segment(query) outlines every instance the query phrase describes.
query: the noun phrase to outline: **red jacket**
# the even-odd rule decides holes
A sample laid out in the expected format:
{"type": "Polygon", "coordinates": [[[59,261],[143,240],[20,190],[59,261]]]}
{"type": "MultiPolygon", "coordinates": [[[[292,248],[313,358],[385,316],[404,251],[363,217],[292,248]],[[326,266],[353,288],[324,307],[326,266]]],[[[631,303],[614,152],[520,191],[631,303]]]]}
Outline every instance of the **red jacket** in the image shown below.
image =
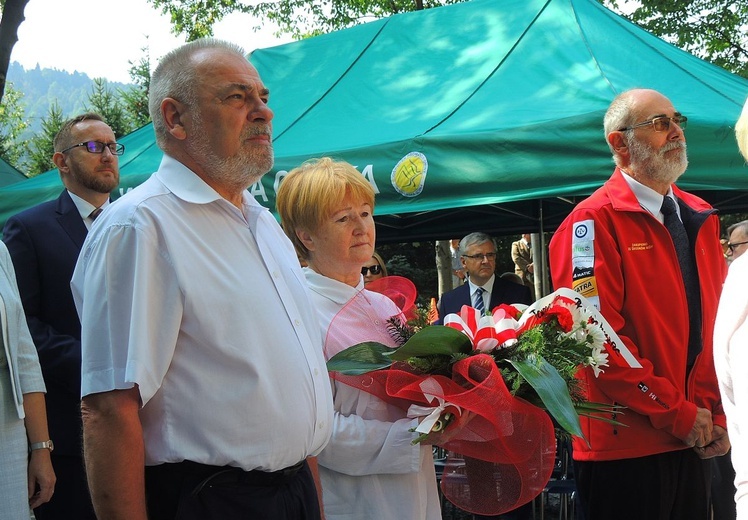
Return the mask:
{"type": "Polygon", "coordinates": [[[689,207],[680,207],[690,237],[696,236],[695,255],[701,291],[702,330],[703,347],[688,376],[686,372],[689,325],[685,291],[674,246],[666,227],[641,206],[620,172],[617,168],[611,178],[599,189],[575,208],[558,229],[550,243],[550,267],[554,287],[572,287],[598,304],[601,312],[643,367],[631,368],[610,355],[608,367],[595,379],[591,369],[581,370],[579,376],[586,383],[589,401],[622,405],[627,408],[615,418],[627,427],[582,418],[582,428],[588,441],[574,438],[574,458],[578,460],[612,460],[637,457],[687,448],[682,441],[689,433],[695,421],[697,406],[711,410],[714,424],[726,427],[712,358],[712,335],[719,297],[726,270],[719,239],[719,221],[714,211],[706,202],[673,186],[674,195],[689,207]]]}

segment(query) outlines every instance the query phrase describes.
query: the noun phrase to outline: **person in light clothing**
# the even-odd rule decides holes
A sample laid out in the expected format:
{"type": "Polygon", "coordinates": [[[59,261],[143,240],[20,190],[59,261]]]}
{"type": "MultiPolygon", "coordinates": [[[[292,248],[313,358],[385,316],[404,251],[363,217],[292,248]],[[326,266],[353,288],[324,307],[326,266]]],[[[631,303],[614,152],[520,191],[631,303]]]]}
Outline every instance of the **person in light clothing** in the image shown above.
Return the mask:
{"type": "MultiPolygon", "coordinates": [[[[733,258],[720,300],[714,331],[714,360],[722,401],[727,417],[727,427],[732,447],[732,462],[735,472],[737,519],[742,520],[748,519],[748,378],[745,371],[748,366],[748,294],[748,255],[743,255],[741,250],[733,250],[733,258]]],[[[739,148],[744,157],[748,160],[748,101],[736,125],[736,135],[739,148]]],[[[734,239],[731,233],[730,242],[734,239]]]]}
{"type": "Polygon", "coordinates": [[[53,445],[48,432],[44,395],[45,387],[36,350],[27,326],[10,256],[4,244],[0,243],[0,422],[0,517],[9,520],[29,520],[31,509],[49,501],[53,495],[56,479],[52,466],[50,455],[53,445]]]}
{"type": "Polygon", "coordinates": [[[93,503],[99,519],[155,520],[320,519],[320,510],[315,485],[306,459],[319,453],[331,436],[332,401],[316,319],[293,248],[268,210],[260,206],[245,189],[272,168],[270,94],[240,48],[217,39],[194,40],[164,56],[152,76],[149,101],[157,142],[165,154],[158,171],[103,212],[88,235],[73,276],[72,287],[82,326],[82,390],[85,457],[93,503]]]}
{"type": "MultiPolygon", "coordinates": [[[[277,206],[283,227],[295,246],[298,254],[309,263],[304,272],[312,292],[312,300],[320,321],[320,333],[325,339],[325,355],[328,359],[337,352],[364,341],[375,341],[392,346],[396,346],[387,329],[387,319],[400,314],[400,309],[385,296],[365,289],[360,265],[371,257],[375,242],[374,211],[374,192],[369,183],[349,164],[324,158],[292,170],[284,179],[278,191],[277,206]]],[[[326,519],[387,520],[429,520],[441,518],[431,445],[411,444],[418,434],[409,431],[418,426],[418,419],[408,419],[403,410],[375,396],[336,380],[332,380],[335,416],[331,441],[318,457],[326,519]]]]}

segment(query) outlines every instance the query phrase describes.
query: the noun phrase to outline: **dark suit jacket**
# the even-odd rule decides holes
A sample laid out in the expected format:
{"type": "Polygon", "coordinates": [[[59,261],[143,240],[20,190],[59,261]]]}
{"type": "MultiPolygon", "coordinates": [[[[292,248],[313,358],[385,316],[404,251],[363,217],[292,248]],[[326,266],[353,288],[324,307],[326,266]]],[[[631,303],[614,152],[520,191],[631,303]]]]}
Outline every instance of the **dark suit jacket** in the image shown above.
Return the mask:
{"type": "MultiPolygon", "coordinates": [[[[531,294],[528,287],[512,282],[503,279],[495,275],[493,287],[491,291],[490,310],[501,304],[509,304],[518,303],[530,305],[532,302],[531,294]]],[[[443,294],[438,304],[439,319],[437,324],[442,324],[443,317],[448,314],[455,313],[459,313],[463,305],[472,306],[469,283],[465,284],[453,290],[443,294]]]]}
{"type": "Polygon", "coordinates": [[[44,378],[47,387],[46,402],[50,435],[55,443],[55,453],[63,455],[81,455],[80,389],[81,381],[81,350],[80,343],[81,327],[72,296],[70,282],[81,248],[87,234],[87,229],[76,207],[66,190],[57,199],[37,205],[10,218],[5,225],[3,237],[12,258],[27,320],[32,337],[37,348],[44,378]]]}

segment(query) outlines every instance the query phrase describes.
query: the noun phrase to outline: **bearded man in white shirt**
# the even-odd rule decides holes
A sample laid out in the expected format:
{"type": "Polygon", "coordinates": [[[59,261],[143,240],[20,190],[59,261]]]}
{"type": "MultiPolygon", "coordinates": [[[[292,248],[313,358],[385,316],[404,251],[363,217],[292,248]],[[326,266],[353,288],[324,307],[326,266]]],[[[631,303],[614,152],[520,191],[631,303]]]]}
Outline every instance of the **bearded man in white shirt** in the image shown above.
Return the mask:
{"type": "Polygon", "coordinates": [[[318,326],[293,248],[270,213],[245,191],[272,167],[271,121],[273,114],[268,105],[269,92],[239,47],[216,40],[197,40],[166,54],[152,75],[149,103],[158,145],[165,153],[159,169],[149,180],[117,201],[100,219],[86,241],[73,277],[73,290],[82,323],[82,384],[85,457],[93,503],[99,518],[132,520],[238,518],[317,519],[321,514],[307,457],[316,455],[329,440],[332,417],[332,401],[318,326]]]}

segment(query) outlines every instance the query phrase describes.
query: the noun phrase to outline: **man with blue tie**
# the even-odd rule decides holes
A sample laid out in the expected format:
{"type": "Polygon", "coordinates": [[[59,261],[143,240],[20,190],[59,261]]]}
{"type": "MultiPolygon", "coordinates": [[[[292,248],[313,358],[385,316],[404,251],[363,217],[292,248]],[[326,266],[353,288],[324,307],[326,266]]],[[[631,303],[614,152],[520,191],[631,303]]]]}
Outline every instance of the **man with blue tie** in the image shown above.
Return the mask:
{"type": "Polygon", "coordinates": [[[98,114],[87,113],[66,121],[55,138],[53,161],[58,168],[65,189],[57,199],[30,208],[10,218],[5,225],[3,237],[13,261],[27,321],[37,349],[47,389],[46,400],[50,433],[53,443],[52,462],[57,478],[56,491],[51,501],[34,510],[37,520],[95,519],[87,486],[82,454],[80,399],[81,377],[81,330],[70,287],[70,280],[86,235],[95,218],[109,203],[110,192],[119,184],[118,156],[124,152],[124,146],[116,142],[113,131],[98,114]]]}
{"type": "Polygon", "coordinates": [[[496,261],[496,246],[491,236],[481,232],[474,232],[464,237],[459,243],[459,253],[463,267],[467,275],[468,282],[453,290],[443,294],[438,304],[439,325],[447,314],[459,312],[463,305],[471,306],[481,311],[490,311],[495,307],[503,303],[507,304],[520,303],[528,305],[532,303],[530,290],[526,287],[503,279],[495,275],[496,261]]]}

